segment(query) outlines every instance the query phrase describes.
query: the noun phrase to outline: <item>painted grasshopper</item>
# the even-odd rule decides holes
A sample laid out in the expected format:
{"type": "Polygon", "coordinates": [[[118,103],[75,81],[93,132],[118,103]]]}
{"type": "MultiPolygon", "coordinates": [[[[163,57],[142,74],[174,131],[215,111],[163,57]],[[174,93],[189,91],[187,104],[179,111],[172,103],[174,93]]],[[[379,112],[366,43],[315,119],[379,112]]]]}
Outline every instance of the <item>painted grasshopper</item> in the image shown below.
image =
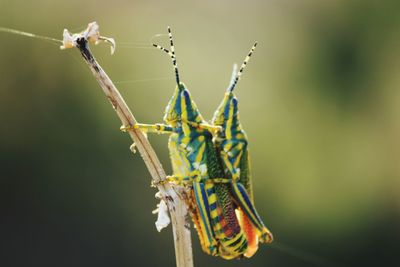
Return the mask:
{"type": "Polygon", "coordinates": [[[170,43],[170,51],[158,45],[153,45],[169,54],[173,62],[177,85],[173,95],[166,108],[164,119],[165,124],[137,124],[131,127],[139,128],[147,132],[165,133],[170,135],[168,146],[174,174],[167,179],[171,181],[186,184],[189,191],[188,205],[191,209],[191,214],[199,236],[202,249],[208,254],[230,259],[244,256],[251,256],[254,252],[248,254],[248,237],[249,231],[242,231],[246,227],[243,223],[250,222],[261,233],[269,233],[264,226],[244,188],[237,181],[232,179],[233,175],[226,175],[222,161],[223,153],[219,154],[213,142],[213,134],[224,128],[217,125],[210,125],[205,122],[185,85],[180,81],[171,31],[168,27],[170,43]],[[252,217],[248,220],[239,222],[236,212],[245,211],[238,217],[243,218],[252,217]]]}
{"type": "Polygon", "coordinates": [[[224,97],[220,105],[215,112],[212,121],[212,125],[222,127],[222,131],[216,132],[214,139],[215,146],[218,151],[223,162],[226,176],[232,180],[232,192],[235,199],[249,204],[237,208],[237,216],[241,226],[246,236],[248,244],[248,248],[244,256],[249,257],[255,254],[258,248],[258,242],[269,243],[273,241],[272,235],[263,223],[256,210],[249,210],[246,208],[254,208],[254,201],[251,177],[250,161],[248,147],[248,140],[239,119],[238,101],[233,92],[250,58],[256,47],[257,41],[253,46],[243,62],[238,73],[236,63],[233,69],[231,81],[227,89],[224,97]]]}

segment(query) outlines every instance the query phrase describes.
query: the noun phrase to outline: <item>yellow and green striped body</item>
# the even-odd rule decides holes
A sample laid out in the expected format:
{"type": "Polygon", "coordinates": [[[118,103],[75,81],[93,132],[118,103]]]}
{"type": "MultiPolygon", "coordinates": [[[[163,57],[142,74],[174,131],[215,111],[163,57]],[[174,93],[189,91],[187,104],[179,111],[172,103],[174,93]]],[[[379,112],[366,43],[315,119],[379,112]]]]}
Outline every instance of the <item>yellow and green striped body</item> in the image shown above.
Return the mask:
{"type": "Polygon", "coordinates": [[[236,63],[234,66],[231,81],[227,89],[224,97],[220,105],[214,114],[212,121],[213,126],[221,127],[222,130],[216,133],[214,140],[215,145],[221,159],[222,159],[226,177],[232,180],[232,195],[238,205],[237,214],[239,221],[241,227],[245,233],[248,244],[248,248],[244,256],[251,257],[258,249],[258,242],[271,243],[273,240],[272,234],[265,226],[254,206],[254,199],[253,195],[249,153],[247,136],[242,127],[239,119],[238,102],[236,97],[234,96],[233,91],[258,43],[255,42],[242,64],[238,72],[236,72],[236,63]]]}
{"type": "MultiPolygon", "coordinates": [[[[258,237],[273,240],[271,236],[259,217],[253,205],[250,179],[248,163],[243,159],[243,155],[247,155],[247,142],[243,133],[244,143],[238,142],[223,144],[218,141],[218,137],[223,137],[230,134],[231,127],[214,120],[214,125],[210,125],[205,122],[185,85],[180,81],[171,31],[169,27],[170,50],[156,44],[152,45],[167,53],[171,58],[174,67],[177,86],[166,108],[164,119],[165,124],[159,124],[151,125],[139,124],[132,126],[150,132],[165,133],[170,134],[168,145],[174,175],[169,177],[170,181],[186,185],[188,192],[188,203],[193,221],[196,227],[202,248],[206,253],[226,259],[232,259],[244,256],[250,256],[255,253],[252,248],[254,241],[258,237]],[[241,167],[245,176],[241,178],[239,171],[241,167]],[[216,133],[223,128],[223,136],[216,133]],[[232,158],[236,158],[237,162],[231,162],[232,158]],[[234,157],[230,157],[230,153],[235,153],[234,157]],[[215,143],[213,135],[217,135],[215,143]],[[229,152],[225,156],[224,151],[229,152]]],[[[228,119],[228,123],[235,123],[235,112],[226,116],[231,116],[232,120],[228,119]]],[[[232,136],[239,138],[241,133],[232,132],[232,136]]],[[[226,139],[222,142],[231,140],[226,139]]]]}
{"type": "Polygon", "coordinates": [[[167,107],[164,120],[167,125],[173,125],[174,131],[169,140],[170,157],[175,175],[179,181],[189,181],[192,199],[192,215],[200,240],[203,250],[210,255],[218,255],[227,259],[235,258],[243,255],[247,248],[247,241],[235,213],[235,206],[232,200],[230,180],[226,179],[222,166],[221,160],[212,141],[213,137],[209,130],[192,125],[205,123],[185,86],[181,84],[177,88],[167,107]]]}
{"type": "Polygon", "coordinates": [[[222,131],[217,134],[214,139],[215,144],[223,163],[224,169],[226,170],[225,175],[229,178],[233,180],[232,187],[232,194],[238,205],[238,216],[241,227],[245,233],[248,244],[248,249],[243,256],[250,257],[257,251],[259,241],[266,243],[272,242],[273,238],[271,233],[265,226],[262,220],[258,214],[254,206],[254,200],[252,186],[248,145],[247,137],[241,125],[239,120],[238,103],[236,98],[230,90],[225,95],[223,100],[219,107],[215,113],[212,121],[213,125],[222,127],[222,131]]]}
{"type": "Polygon", "coordinates": [[[157,124],[153,125],[139,124],[135,126],[149,132],[170,133],[168,145],[174,175],[170,176],[170,180],[186,185],[189,191],[188,206],[190,207],[191,215],[197,231],[203,251],[210,255],[219,256],[226,259],[232,259],[240,257],[247,251],[247,240],[239,222],[236,212],[237,208],[232,192],[232,180],[226,177],[220,157],[213,142],[212,127],[205,122],[185,86],[181,83],[177,87],[166,108],[164,119],[165,124],[157,124]]]}

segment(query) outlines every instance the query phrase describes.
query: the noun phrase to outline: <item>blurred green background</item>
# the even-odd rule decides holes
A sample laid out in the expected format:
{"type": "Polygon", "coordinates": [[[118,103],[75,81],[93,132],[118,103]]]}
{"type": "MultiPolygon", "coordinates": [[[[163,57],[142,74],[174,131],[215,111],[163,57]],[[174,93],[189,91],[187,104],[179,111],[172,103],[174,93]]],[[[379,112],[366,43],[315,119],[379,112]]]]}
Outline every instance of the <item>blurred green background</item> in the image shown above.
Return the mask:
{"type": "MultiPolygon", "coordinates": [[[[274,245],[261,247],[252,259],[226,261],[205,255],[199,247],[197,236],[193,233],[195,266],[396,266],[400,240],[400,89],[400,1],[357,1],[278,0],[258,1],[50,1],[0,0],[0,25],[61,39],[64,28],[80,32],[90,21],[98,21],[102,35],[116,38],[118,51],[112,57],[106,44],[93,48],[95,56],[118,86],[138,120],[142,122],[160,122],[167,102],[174,89],[174,78],[169,58],[158,50],[149,48],[150,39],[156,34],[165,33],[167,24],[173,28],[182,80],[186,83],[204,116],[210,118],[222,97],[230,78],[232,63],[241,62],[255,40],[259,45],[237,88],[242,121],[250,140],[256,206],[277,239],[274,245]]],[[[139,155],[129,152],[130,138],[119,131],[119,120],[76,50],[61,51],[52,43],[0,32],[0,164],[1,172],[0,199],[0,266],[175,266],[171,228],[158,233],[154,227],[155,190],[150,187],[150,177],[139,155]]],[[[170,169],[165,136],[150,136],[168,173],[170,169]]],[[[163,35],[153,40],[167,45],[167,38],[163,35]]]]}

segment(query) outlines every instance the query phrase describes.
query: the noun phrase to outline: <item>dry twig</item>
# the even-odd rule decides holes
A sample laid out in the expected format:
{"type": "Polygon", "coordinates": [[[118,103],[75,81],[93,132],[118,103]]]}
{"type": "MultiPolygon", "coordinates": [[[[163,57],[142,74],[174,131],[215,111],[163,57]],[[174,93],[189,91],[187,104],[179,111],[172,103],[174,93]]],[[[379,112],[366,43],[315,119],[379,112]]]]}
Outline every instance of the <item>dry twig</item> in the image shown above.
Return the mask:
{"type": "MultiPolygon", "coordinates": [[[[141,130],[130,127],[128,132],[138,149],[153,179],[153,183],[158,187],[161,197],[167,205],[171,216],[172,222],[177,267],[193,267],[192,249],[189,224],[186,220],[188,212],[184,201],[178,191],[179,188],[172,186],[167,183],[163,183],[166,177],[166,175],[156,154],[145,135],[141,130]]],[[[89,24],[87,29],[81,33],[71,35],[65,28],[64,33],[64,39],[62,49],[70,48],[74,47],[78,48],[81,54],[115,110],[123,125],[128,126],[134,126],[137,122],[132,113],[117,89],[111,80],[100,66],[93,56],[88,46],[88,43],[96,43],[103,41],[110,43],[112,54],[115,49],[115,43],[113,39],[100,36],[98,29],[98,23],[94,22],[89,24]]]]}

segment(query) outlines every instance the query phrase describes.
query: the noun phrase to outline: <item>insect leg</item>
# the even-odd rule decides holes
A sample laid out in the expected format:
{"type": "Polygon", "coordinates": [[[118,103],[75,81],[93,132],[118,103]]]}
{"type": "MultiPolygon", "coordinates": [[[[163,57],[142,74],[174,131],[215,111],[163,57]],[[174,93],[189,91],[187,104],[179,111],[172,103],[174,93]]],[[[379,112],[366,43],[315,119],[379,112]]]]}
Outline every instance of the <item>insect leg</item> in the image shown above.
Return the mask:
{"type": "Polygon", "coordinates": [[[248,195],[244,187],[241,183],[237,182],[232,182],[232,194],[236,201],[238,205],[245,214],[250,220],[253,225],[261,232],[261,242],[270,243],[274,240],[273,239],[271,232],[267,229],[255,208],[248,195]]]}
{"type": "Polygon", "coordinates": [[[131,129],[140,129],[145,132],[148,133],[168,134],[174,133],[175,131],[176,130],[172,127],[168,125],[162,124],[146,124],[136,123],[135,125],[131,126],[121,126],[120,130],[124,132],[125,132],[131,129]]]}
{"type": "Polygon", "coordinates": [[[212,255],[216,255],[218,253],[217,248],[217,242],[214,236],[214,233],[212,225],[212,217],[211,213],[213,212],[213,208],[216,209],[216,198],[214,193],[214,199],[207,194],[205,185],[203,183],[194,181],[193,184],[193,190],[194,196],[196,203],[196,208],[198,212],[199,218],[198,217],[199,234],[200,238],[204,244],[203,248],[208,253],[212,255]]]}
{"type": "Polygon", "coordinates": [[[221,150],[220,154],[223,161],[227,169],[231,176],[232,180],[236,181],[239,179],[240,173],[240,166],[239,166],[242,159],[243,153],[244,150],[247,149],[247,145],[243,142],[237,141],[226,141],[223,146],[223,150],[221,150]]]}

